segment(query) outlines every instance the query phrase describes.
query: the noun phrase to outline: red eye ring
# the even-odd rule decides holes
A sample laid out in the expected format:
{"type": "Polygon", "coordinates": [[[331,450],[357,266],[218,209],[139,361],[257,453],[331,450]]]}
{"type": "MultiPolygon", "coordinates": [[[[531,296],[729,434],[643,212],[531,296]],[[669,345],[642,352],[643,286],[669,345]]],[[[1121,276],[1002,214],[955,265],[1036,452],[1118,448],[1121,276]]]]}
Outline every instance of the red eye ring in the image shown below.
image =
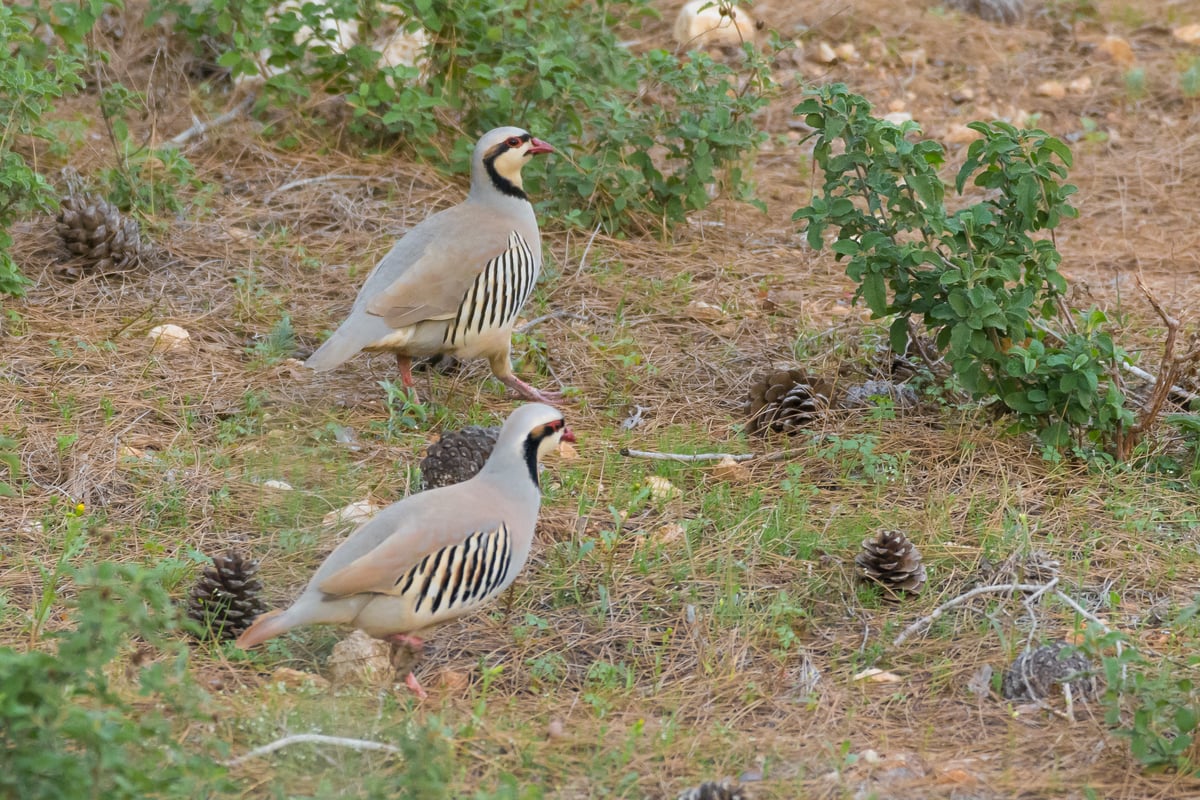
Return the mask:
{"type": "Polygon", "coordinates": [[[510,148],[517,148],[521,146],[522,140],[518,137],[514,136],[509,138],[506,142],[506,145],[510,148]]]}

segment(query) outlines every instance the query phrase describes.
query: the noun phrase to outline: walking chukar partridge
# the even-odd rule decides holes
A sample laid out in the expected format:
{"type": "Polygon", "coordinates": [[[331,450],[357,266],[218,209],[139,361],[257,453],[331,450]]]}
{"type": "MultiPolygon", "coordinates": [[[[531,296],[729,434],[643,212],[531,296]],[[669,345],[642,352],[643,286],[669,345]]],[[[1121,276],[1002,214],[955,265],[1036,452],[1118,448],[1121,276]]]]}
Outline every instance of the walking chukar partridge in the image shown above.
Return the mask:
{"type": "MultiPolygon", "coordinates": [[[[495,449],[480,473],[465,482],[414,494],[384,509],[357,530],[328,556],[291,607],[262,614],[237,640],[237,646],[247,649],[296,627],[314,624],[341,624],[354,626],[377,638],[420,647],[420,639],[407,635],[474,611],[506,589],[522,569],[529,554],[540,504],[538,460],[564,440],[575,441],[560,412],[550,406],[536,403],[519,406],[503,425],[495,449]]],[[[407,683],[419,696],[425,694],[411,673],[407,683]]]]}
{"type": "Polygon", "coordinates": [[[501,127],[484,134],[473,149],[471,187],[464,202],[428,217],[403,236],[367,277],[346,320],[305,363],[318,372],[333,369],[362,351],[395,353],[404,386],[415,396],[411,372],[412,358],[446,354],[462,359],[486,357],[495,376],[525,399],[553,403],[561,397],[557,392],[540,392],[514,375],[510,361],[512,328],[540,273],[542,260],[540,234],[534,211],[523,189],[521,169],[535,154],[555,152],[553,147],[517,127],[501,127]]]}

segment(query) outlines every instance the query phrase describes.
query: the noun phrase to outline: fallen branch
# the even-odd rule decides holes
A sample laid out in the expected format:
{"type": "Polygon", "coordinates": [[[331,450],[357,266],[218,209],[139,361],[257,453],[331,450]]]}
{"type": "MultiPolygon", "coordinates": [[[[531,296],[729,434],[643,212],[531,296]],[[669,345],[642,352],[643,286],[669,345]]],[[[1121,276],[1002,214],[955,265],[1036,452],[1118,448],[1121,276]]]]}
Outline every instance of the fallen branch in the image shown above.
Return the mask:
{"type": "Polygon", "coordinates": [[[231,767],[236,767],[252,759],[265,755],[293,744],[306,743],[323,744],[349,748],[362,751],[380,751],[394,753],[400,753],[399,748],[389,744],[373,741],[313,734],[296,734],[281,738],[263,746],[254,749],[241,756],[223,762],[224,766],[231,767]]]}
{"type": "Polygon", "coordinates": [[[761,456],[754,454],[703,453],[699,454],[664,453],[638,450],[627,448],[623,448],[619,451],[622,456],[655,460],[671,461],[689,463],[704,461],[717,461],[728,459],[739,462],[752,460],[761,456]]]}
{"type": "Polygon", "coordinates": [[[163,145],[163,147],[180,147],[194,138],[202,135],[212,129],[225,124],[241,116],[255,102],[255,95],[251,93],[232,109],[208,121],[196,121],[194,125],[174,137],[163,145]]]}
{"type": "Polygon", "coordinates": [[[767,454],[750,453],[746,454],[716,453],[685,454],[679,453],[664,453],[626,448],[622,448],[619,452],[622,456],[647,459],[691,463],[706,461],[718,461],[729,459],[739,463],[759,459],[766,461],[783,461],[803,451],[796,449],[775,451],[767,454]]]}
{"type": "Polygon", "coordinates": [[[329,174],[318,176],[292,181],[268,193],[264,198],[264,202],[268,202],[277,195],[290,190],[310,185],[327,182],[342,180],[350,181],[363,180],[370,180],[374,176],[369,176],[346,174],[329,174]]]}
{"type": "Polygon", "coordinates": [[[589,239],[586,245],[578,266],[575,272],[572,276],[573,279],[578,277],[585,267],[588,254],[593,243],[601,227],[601,223],[598,222],[589,239]]]}
{"type": "Polygon", "coordinates": [[[516,329],[516,333],[526,333],[538,325],[544,322],[552,319],[565,318],[581,321],[585,321],[587,317],[560,309],[535,318],[525,323],[516,329]]]}

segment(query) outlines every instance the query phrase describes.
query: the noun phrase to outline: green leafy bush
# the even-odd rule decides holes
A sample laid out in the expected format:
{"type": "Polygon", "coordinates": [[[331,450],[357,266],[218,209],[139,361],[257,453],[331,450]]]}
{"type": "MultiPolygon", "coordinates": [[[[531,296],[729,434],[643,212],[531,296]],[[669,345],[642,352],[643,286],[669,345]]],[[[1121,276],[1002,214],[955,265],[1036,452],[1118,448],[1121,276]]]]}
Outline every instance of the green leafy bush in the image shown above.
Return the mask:
{"type": "MultiPolygon", "coordinates": [[[[0,6],[0,52],[6,54],[5,66],[0,71],[0,294],[20,295],[28,282],[12,259],[10,251],[13,241],[9,232],[13,223],[25,213],[50,211],[55,205],[54,191],[47,181],[30,163],[30,145],[33,139],[52,144],[58,138],[45,119],[55,100],[84,86],[80,75],[84,63],[77,49],[49,51],[31,33],[37,19],[28,8],[6,3],[0,6]]],[[[74,15],[64,22],[64,30],[73,31],[74,15]]]]}
{"type": "Polygon", "coordinates": [[[775,90],[766,58],[750,46],[738,70],[697,52],[683,58],[659,49],[639,55],[621,44],[613,30],[619,20],[632,24],[651,11],[647,0],[595,4],[571,0],[445,4],[422,0],[399,0],[393,7],[364,0],[342,0],[320,5],[310,3],[271,12],[271,0],[213,0],[195,5],[177,0],[151,0],[151,16],[171,13],[196,44],[208,48],[234,76],[261,74],[268,97],[286,103],[319,90],[344,97],[352,114],[351,130],[366,140],[399,136],[419,155],[460,172],[468,168],[473,136],[497,125],[519,124],[557,145],[562,151],[526,178],[547,213],[572,225],[615,227],[678,224],[688,212],[706,207],[716,195],[749,201],[753,195],[746,165],[765,137],[751,119],[775,90]],[[429,38],[424,67],[382,66],[371,43],[397,7],[406,15],[402,24],[423,29],[429,38]],[[337,23],[356,22],[359,45],[339,44],[337,23]]]}
{"type": "Polygon", "coordinates": [[[75,574],[79,590],[72,627],[54,635],[55,652],[0,648],[0,752],[4,753],[5,770],[0,771],[0,796],[37,800],[70,797],[106,798],[191,797],[201,788],[205,796],[223,785],[222,769],[210,758],[182,747],[163,712],[168,710],[177,720],[196,719],[200,695],[187,673],[186,652],[171,636],[177,626],[177,614],[157,572],[109,562],[75,574]],[[130,663],[137,680],[136,701],[113,684],[111,665],[127,649],[135,636],[143,653],[157,653],[144,664],[130,663]]]}
{"type": "Polygon", "coordinates": [[[815,131],[813,158],[825,177],[821,193],[793,216],[804,224],[809,245],[823,249],[827,229],[834,229],[832,249],[838,259],[847,259],[847,274],[858,283],[857,292],[877,319],[895,314],[890,330],[893,349],[903,353],[909,342],[910,321],[923,323],[932,335],[937,356],[945,358],[959,384],[977,399],[995,398],[1016,416],[1020,428],[1037,430],[1046,445],[1061,448],[1078,439],[1108,445],[1133,421],[1118,383],[1110,378],[1127,357],[1104,329],[1106,319],[1102,311],[1070,312],[1062,299],[1067,287],[1051,233],[1062,220],[1077,215],[1067,200],[1076,188],[1064,182],[1072,156],[1064,143],[1038,130],[1020,130],[1002,122],[970,124],[982,137],[971,144],[954,186],[960,196],[969,182],[985,191],[983,200],[950,211],[939,171],[945,155],[940,143],[909,138],[920,129],[912,121],[897,125],[871,116],[869,102],[839,84],[822,88],[795,109],[815,131]]]}
{"type": "MultiPolygon", "coordinates": [[[[1106,722],[1120,736],[1129,740],[1132,756],[1152,771],[1174,771],[1200,777],[1200,745],[1197,734],[1200,723],[1200,688],[1195,679],[1200,662],[1200,656],[1191,654],[1183,661],[1172,659],[1151,659],[1138,650],[1128,637],[1119,632],[1106,632],[1093,625],[1088,631],[1081,649],[1104,666],[1105,689],[1102,699],[1106,722]]],[[[1200,601],[1200,597],[1173,619],[1170,626],[1181,642],[1194,641],[1200,601]]]]}

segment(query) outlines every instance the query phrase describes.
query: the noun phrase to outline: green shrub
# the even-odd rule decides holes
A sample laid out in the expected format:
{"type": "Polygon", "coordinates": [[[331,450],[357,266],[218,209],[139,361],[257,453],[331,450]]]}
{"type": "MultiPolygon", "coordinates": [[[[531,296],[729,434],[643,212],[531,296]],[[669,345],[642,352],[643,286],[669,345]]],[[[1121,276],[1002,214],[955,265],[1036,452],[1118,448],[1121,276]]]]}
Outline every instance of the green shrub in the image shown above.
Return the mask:
{"type": "Polygon", "coordinates": [[[639,55],[621,44],[613,30],[618,19],[633,24],[651,11],[647,0],[601,3],[560,0],[446,4],[423,0],[397,0],[410,26],[422,26],[429,36],[426,67],[380,67],[378,53],[367,45],[385,22],[386,7],[368,0],[342,0],[319,5],[310,3],[269,14],[270,0],[212,0],[194,5],[180,0],[151,0],[151,17],[171,13],[197,45],[215,50],[214,56],[235,76],[263,74],[267,97],[284,104],[318,90],[343,96],[352,113],[351,131],[366,140],[401,137],[416,154],[461,173],[468,168],[473,136],[497,125],[519,124],[557,145],[561,152],[526,177],[546,213],[573,225],[606,227],[664,226],[682,221],[688,212],[706,207],[715,195],[750,201],[753,189],[746,165],[765,137],[751,119],[775,90],[766,58],[751,46],[737,71],[699,52],[683,58],[658,49],[639,55]],[[357,20],[360,43],[341,52],[332,20],[357,20]]]}
{"type": "Polygon", "coordinates": [[[813,159],[825,177],[821,193],[793,216],[804,223],[809,245],[820,251],[827,230],[833,228],[835,258],[847,260],[847,273],[876,319],[895,315],[890,330],[893,349],[903,353],[909,341],[909,321],[922,322],[932,335],[937,355],[945,358],[959,384],[976,399],[996,399],[1015,416],[1019,428],[1036,430],[1048,446],[1062,448],[1077,440],[1109,446],[1132,421],[1118,383],[1110,378],[1127,356],[1104,329],[1106,319],[1102,311],[1070,312],[1062,299],[1067,287],[1052,233],[1061,221],[1077,214],[1067,200],[1076,188],[1064,182],[1072,156],[1064,143],[1038,130],[1020,130],[1002,122],[970,124],[982,137],[971,144],[954,186],[960,196],[968,182],[986,191],[983,200],[949,211],[939,170],[945,155],[939,142],[909,139],[919,129],[912,121],[897,125],[871,116],[869,103],[839,84],[822,88],[795,109],[816,132],[813,159]]]}
{"type": "Polygon", "coordinates": [[[174,715],[178,724],[198,718],[199,691],[187,674],[186,650],[171,636],[177,627],[177,614],[157,572],[126,565],[106,563],[75,574],[79,592],[74,608],[73,627],[53,635],[54,652],[0,648],[0,752],[4,753],[5,770],[0,770],[0,796],[33,800],[86,797],[114,800],[153,797],[192,797],[202,787],[204,797],[223,785],[222,768],[206,755],[191,752],[180,743],[164,712],[174,715]],[[136,701],[113,684],[111,665],[136,637],[142,653],[157,653],[144,664],[130,663],[137,680],[136,701]]]}
{"type": "MultiPolygon", "coordinates": [[[[59,137],[44,118],[52,110],[54,100],[83,87],[81,75],[84,64],[78,47],[50,52],[31,32],[38,19],[29,8],[6,3],[0,6],[0,52],[6,55],[5,67],[0,70],[0,294],[20,295],[28,282],[12,259],[10,251],[13,242],[10,232],[12,224],[24,214],[49,211],[55,207],[55,195],[49,183],[29,162],[30,142],[54,143],[59,137]]],[[[62,26],[69,35],[79,14],[70,16],[62,26]]]]}

